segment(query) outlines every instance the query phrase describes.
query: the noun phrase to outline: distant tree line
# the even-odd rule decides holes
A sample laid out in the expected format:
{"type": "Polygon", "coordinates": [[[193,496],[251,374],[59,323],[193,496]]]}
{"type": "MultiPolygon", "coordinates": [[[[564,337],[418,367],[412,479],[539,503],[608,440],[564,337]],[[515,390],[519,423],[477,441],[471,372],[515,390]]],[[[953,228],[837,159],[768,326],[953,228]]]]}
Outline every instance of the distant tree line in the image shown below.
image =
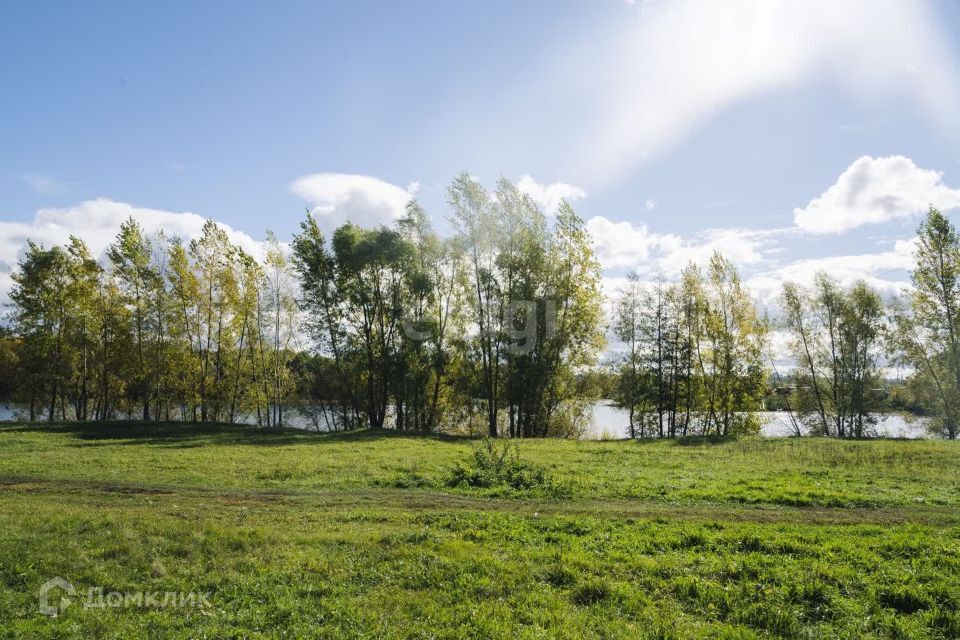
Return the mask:
{"type": "Polygon", "coordinates": [[[585,375],[604,346],[599,267],[582,220],[565,203],[551,220],[509,181],[501,180],[492,194],[464,173],[448,189],[454,235],[444,239],[432,230],[426,213],[413,201],[395,226],[364,229],[347,222],[326,239],[316,219],[308,215],[288,249],[269,234],[260,261],[232,242],[225,231],[210,220],[190,243],[160,234],[150,236],[131,218],[99,262],[79,238],[49,249],[30,242],[13,278],[10,335],[0,337],[8,395],[24,405],[30,420],[105,420],[121,418],[199,422],[250,422],[264,426],[284,425],[292,408],[321,428],[334,430],[364,427],[432,431],[467,425],[493,436],[529,437],[572,434],[584,426],[594,388],[585,375]]]}
{"type": "Polygon", "coordinates": [[[255,415],[257,424],[281,424],[283,401],[290,388],[289,367],[295,306],[285,275],[288,269],[282,248],[272,235],[266,240],[266,260],[261,264],[229,240],[225,230],[208,220],[200,237],[186,244],[161,232],[149,238],[132,218],[125,222],[102,263],[95,259],[81,240],[73,236],[67,246],[46,248],[30,242],[13,278],[11,319],[15,338],[15,397],[26,406],[30,419],[67,420],[107,420],[129,415],[146,420],[179,420],[203,422],[233,422],[246,415],[255,415]]]}
{"type": "Polygon", "coordinates": [[[613,328],[623,344],[613,395],[619,405],[629,410],[630,432],[637,436],[669,437],[696,434],[748,433],[760,428],[756,411],[769,407],[786,410],[796,434],[807,433],[845,437],[867,437],[885,411],[903,408],[930,418],[933,433],[956,439],[960,422],[960,236],[942,212],[932,207],[918,230],[916,263],[911,275],[913,288],[886,306],[879,293],[863,280],[844,288],[827,273],[819,273],[809,289],[790,282],[783,284],[781,318],[775,323],[763,318],[742,286],[733,264],[715,253],[705,271],[691,264],[676,282],[657,281],[644,283],[633,273],[616,301],[613,328]],[[781,376],[768,349],[768,332],[778,328],[787,332],[795,366],[787,375],[781,376]],[[893,386],[884,370],[893,365],[904,367],[911,373],[904,384],[893,386]]]}
{"type": "Polygon", "coordinates": [[[937,433],[956,438],[960,413],[960,239],[947,218],[932,208],[920,228],[912,291],[890,305],[864,281],[845,288],[823,273],[810,288],[784,284],[780,318],[772,322],[758,309],[733,264],[717,252],[705,265],[690,264],[676,281],[644,281],[632,273],[614,302],[609,326],[603,315],[599,268],[585,224],[566,202],[550,217],[505,178],[491,191],[465,173],[448,187],[450,233],[439,235],[416,200],[393,225],[365,229],[348,222],[326,237],[317,219],[309,213],[288,247],[269,233],[256,258],[232,241],[225,230],[209,220],[198,237],[188,242],[159,233],[149,235],[131,218],[99,261],[79,238],[49,249],[30,242],[14,274],[8,323],[0,333],[0,396],[18,402],[31,421],[138,419],[285,425],[294,414],[319,429],[388,428],[419,431],[462,431],[512,437],[572,436],[586,427],[594,400],[606,396],[628,411],[631,436],[646,437],[750,433],[760,429],[759,409],[786,408],[796,431],[855,438],[868,435],[883,411],[903,407],[930,417],[937,433]],[[772,330],[787,331],[796,366],[780,376],[768,345],[772,330]],[[620,343],[613,369],[598,364],[608,330],[620,343]],[[894,364],[912,372],[904,384],[892,389],[883,371],[894,364]]]}

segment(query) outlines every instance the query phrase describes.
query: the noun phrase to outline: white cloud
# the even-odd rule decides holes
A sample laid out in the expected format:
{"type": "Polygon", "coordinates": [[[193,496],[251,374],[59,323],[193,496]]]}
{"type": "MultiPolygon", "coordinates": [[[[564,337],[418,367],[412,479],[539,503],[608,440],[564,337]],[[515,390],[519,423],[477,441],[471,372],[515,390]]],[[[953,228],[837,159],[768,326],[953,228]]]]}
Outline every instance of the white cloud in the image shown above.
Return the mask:
{"type": "Polygon", "coordinates": [[[553,95],[593,125],[562,138],[574,165],[564,170],[593,182],[623,178],[634,166],[673,148],[702,125],[736,103],[775,91],[824,80],[847,94],[867,102],[890,97],[912,101],[915,107],[944,128],[955,132],[960,121],[960,87],[956,52],[931,4],[914,0],[816,0],[701,2],[697,0],[678,0],[644,4],[642,11],[626,8],[627,15],[602,44],[592,32],[580,45],[553,58],[551,72],[538,73],[545,81],[531,82],[531,93],[553,95]]]}
{"type": "Polygon", "coordinates": [[[716,250],[739,266],[756,264],[763,260],[765,247],[768,243],[771,236],[770,232],[748,229],[720,228],[705,230],[686,240],[673,239],[677,236],[670,236],[670,241],[661,244],[662,255],[658,261],[658,268],[666,273],[678,273],[691,262],[705,265],[716,250]]]}
{"type": "Polygon", "coordinates": [[[803,208],[794,209],[795,224],[805,231],[813,233],[841,233],[860,226],[920,215],[932,204],[944,210],[960,206],[960,190],[950,188],[942,183],[942,176],[939,172],[918,168],[911,159],[901,156],[878,158],[863,156],[852,163],[826,191],[803,208]]]}
{"type": "Polygon", "coordinates": [[[788,331],[783,329],[775,328],[768,332],[767,339],[767,352],[765,355],[773,360],[779,374],[782,375],[792,370],[795,366],[792,350],[794,340],[793,335],[788,331]]]}
{"type": "MultiPolygon", "coordinates": [[[[200,236],[205,219],[197,214],[186,212],[174,212],[138,207],[130,204],[101,198],[80,203],[72,207],[39,209],[31,221],[23,222],[0,221],[0,301],[5,301],[11,284],[10,275],[29,239],[47,247],[66,244],[71,234],[86,241],[93,255],[100,257],[114,240],[122,223],[131,216],[141,224],[147,233],[153,233],[162,229],[168,235],[175,235],[187,240],[200,236]]],[[[258,258],[264,257],[260,243],[245,233],[233,229],[227,225],[218,223],[228,234],[232,242],[258,258]]]]}
{"type": "Polygon", "coordinates": [[[528,196],[548,215],[554,215],[558,211],[561,201],[565,200],[569,202],[586,196],[586,191],[576,186],[561,182],[555,182],[547,185],[536,182],[531,176],[524,174],[516,184],[517,189],[528,196]]]}
{"type": "MultiPolygon", "coordinates": [[[[715,249],[736,264],[747,288],[762,310],[768,311],[773,319],[779,318],[783,284],[789,280],[808,287],[813,285],[816,273],[825,272],[846,287],[861,279],[885,296],[899,294],[910,287],[908,271],[913,268],[916,238],[896,240],[889,250],[871,253],[800,259],[776,266],[767,266],[772,255],[781,250],[775,241],[793,230],[710,229],[686,239],[672,234],[653,234],[644,225],[635,226],[625,222],[611,222],[600,217],[588,220],[588,227],[594,235],[597,254],[606,272],[602,280],[602,288],[607,297],[604,308],[608,318],[613,318],[616,301],[628,279],[620,275],[611,275],[608,271],[626,268],[638,271],[642,282],[650,284],[659,272],[671,280],[691,261],[704,267],[715,249]]],[[[771,336],[769,355],[776,363],[782,374],[788,372],[793,366],[786,333],[775,330],[771,336]]],[[[610,344],[606,357],[611,358],[622,346],[613,336],[608,336],[610,344]]]]}
{"type": "Polygon", "coordinates": [[[873,253],[802,259],[758,273],[747,280],[747,284],[762,303],[776,307],[784,282],[790,281],[806,286],[812,285],[817,272],[825,272],[844,286],[848,286],[859,280],[863,280],[884,294],[895,294],[910,286],[905,273],[913,268],[916,238],[896,241],[891,250],[873,253]]]}
{"type": "Polygon", "coordinates": [[[328,230],[348,221],[366,227],[391,224],[394,220],[402,216],[406,206],[419,188],[419,183],[413,182],[405,189],[371,176],[334,173],[319,173],[300,177],[290,185],[290,190],[309,204],[312,212],[322,226],[328,230]]]}
{"type": "Polygon", "coordinates": [[[586,220],[586,226],[592,237],[597,258],[604,269],[634,268],[650,260],[651,252],[657,248],[661,242],[668,238],[680,239],[675,236],[667,236],[651,232],[645,224],[635,224],[625,221],[614,222],[602,216],[597,216],[586,220]]]}
{"type": "Polygon", "coordinates": [[[588,219],[586,225],[593,238],[596,255],[605,270],[627,268],[646,274],[661,272],[667,275],[676,275],[691,262],[705,264],[714,252],[718,251],[739,265],[754,265],[763,260],[775,236],[782,234],[783,230],[762,230],[727,228],[708,229],[687,238],[674,234],[662,234],[651,231],[646,225],[623,221],[615,222],[601,216],[588,219]]]}
{"type": "Polygon", "coordinates": [[[644,209],[649,212],[654,210],[656,206],[656,201],[652,199],[647,199],[644,204],[644,209]]]}

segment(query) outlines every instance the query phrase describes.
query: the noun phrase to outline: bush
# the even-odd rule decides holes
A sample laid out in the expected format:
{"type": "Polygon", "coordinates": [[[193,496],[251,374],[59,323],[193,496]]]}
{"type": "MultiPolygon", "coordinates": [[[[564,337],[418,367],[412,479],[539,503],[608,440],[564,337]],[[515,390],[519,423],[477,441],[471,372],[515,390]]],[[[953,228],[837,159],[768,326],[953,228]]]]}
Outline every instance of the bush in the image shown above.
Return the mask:
{"type": "Polygon", "coordinates": [[[555,489],[557,485],[549,476],[545,468],[520,458],[519,448],[516,443],[508,440],[497,441],[488,437],[474,451],[473,465],[458,462],[454,468],[450,482],[450,486],[467,486],[480,488],[507,487],[517,490],[527,490],[537,488],[555,489]]]}

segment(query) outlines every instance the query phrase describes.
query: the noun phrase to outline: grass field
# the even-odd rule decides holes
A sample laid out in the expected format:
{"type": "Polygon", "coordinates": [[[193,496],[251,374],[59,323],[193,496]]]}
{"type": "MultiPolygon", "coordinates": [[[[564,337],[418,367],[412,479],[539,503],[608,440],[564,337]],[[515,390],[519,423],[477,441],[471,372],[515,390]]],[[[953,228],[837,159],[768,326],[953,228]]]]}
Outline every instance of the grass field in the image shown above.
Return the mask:
{"type": "Polygon", "coordinates": [[[520,455],[547,470],[551,485],[518,490],[505,485],[477,488],[449,485],[457,462],[469,462],[477,443],[462,439],[365,432],[331,435],[175,425],[116,424],[57,427],[0,427],[0,637],[568,638],[959,638],[960,621],[960,445],[951,442],[800,439],[693,440],[678,442],[523,441],[520,455]],[[123,606],[85,609],[80,596],[56,618],[38,612],[38,588],[54,575],[66,578],[83,594],[92,587],[115,592],[209,592],[209,605],[185,607],[123,606]]]}

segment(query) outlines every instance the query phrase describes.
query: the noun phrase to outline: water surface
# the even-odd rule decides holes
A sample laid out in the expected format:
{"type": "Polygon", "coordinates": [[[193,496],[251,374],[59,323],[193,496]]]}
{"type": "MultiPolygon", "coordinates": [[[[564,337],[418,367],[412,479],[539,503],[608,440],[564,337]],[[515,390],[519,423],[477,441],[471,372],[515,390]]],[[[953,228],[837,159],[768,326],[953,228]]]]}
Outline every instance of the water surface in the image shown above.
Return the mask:
{"type": "MultiPolygon", "coordinates": [[[[591,424],[584,435],[585,439],[599,439],[604,438],[623,439],[629,437],[629,412],[616,406],[610,401],[602,401],[594,404],[591,424]]],[[[928,436],[924,419],[905,420],[903,416],[896,414],[891,414],[884,417],[878,424],[873,426],[874,435],[893,438],[923,438],[928,436]]],[[[762,422],[761,431],[762,435],[770,437],[782,437],[795,435],[788,412],[760,412],[762,422]]]]}

